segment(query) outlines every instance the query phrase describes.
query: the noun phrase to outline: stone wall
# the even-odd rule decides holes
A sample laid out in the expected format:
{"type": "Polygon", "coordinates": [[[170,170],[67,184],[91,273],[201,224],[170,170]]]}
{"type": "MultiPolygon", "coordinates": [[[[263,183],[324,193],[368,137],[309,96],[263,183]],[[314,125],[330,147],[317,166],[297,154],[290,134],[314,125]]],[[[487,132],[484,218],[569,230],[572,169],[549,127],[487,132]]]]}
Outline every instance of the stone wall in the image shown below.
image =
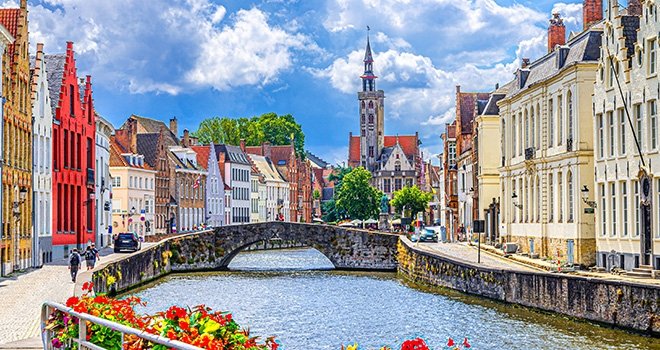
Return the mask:
{"type": "Polygon", "coordinates": [[[518,272],[488,268],[454,260],[439,254],[425,252],[417,249],[406,239],[402,239],[398,246],[399,273],[414,282],[436,286],[446,287],[468,293],[502,301],[559,313],[571,316],[650,333],[660,334],[660,286],[652,286],[621,281],[588,278],[572,275],[546,273],[542,272],[518,272]]]}
{"type": "Polygon", "coordinates": [[[113,293],[124,291],[174,271],[226,270],[230,262],[240,251],[257,242],[296,242],[317,249],[329,259],[337,269],[352,270],[397,271],[397,249],[398,235],[325,225],[271,222],[254,224],[224,226],[214,230],[176,236],[161,241],[156,245],[120,260],[103,266],[92,275],[96,291],[113,293]]]}

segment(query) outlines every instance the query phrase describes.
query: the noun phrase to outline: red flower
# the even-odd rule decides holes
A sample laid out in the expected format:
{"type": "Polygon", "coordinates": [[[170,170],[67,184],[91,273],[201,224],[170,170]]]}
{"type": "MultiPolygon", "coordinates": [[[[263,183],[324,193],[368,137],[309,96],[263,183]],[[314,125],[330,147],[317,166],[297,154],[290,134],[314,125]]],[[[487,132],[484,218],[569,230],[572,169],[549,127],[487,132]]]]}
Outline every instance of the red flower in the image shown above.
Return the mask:
{"type": "Polygon", "coordinates": [[[166,314],[166,318],[172,320],[174,320],[178,318],[182,318],[186,317],[187,314],[184,308],[173,306],[167,310],[166,314]]]}
{"type": "Polygon", "coordinates": [[[468,341],[468,338],[466,337],[463,342],[463,346],[466,348],[471,348],[471,346],[468,341]]]}
{"type": "Polygon", "coordinates": [[[416,338],[416,339],[404,341],[402,345],[401,350],[429,350],[428,346],[425,343],[421,338],[416,338]]]}
{"type": "Polygon", "coordinates": [[[190,329],[188,320],[183,319],[179,319],[178,323],[179,327],[180,328],[185,331],[189,331],[190,329]]]}
{"type": "Polygon", "coordinates": [[[79,300],[79,298],[74,296],[69,298],[68,298],[66,302],[66,306],[71,307],[74,305],[78,304],[79,300]]]}
{"type": "Polygon", "coordinates": [[[93,286],[94,286],[93,282],[84,282],[82,288],[83,292],[91,292],[93,290],[93,286]]]}
{"type": "Polygon", "coordinates": [[[451,338],[449,338],[447,345],[447,347],[450,347],[455,346],[455,343],[453,339],[451,338]]]}

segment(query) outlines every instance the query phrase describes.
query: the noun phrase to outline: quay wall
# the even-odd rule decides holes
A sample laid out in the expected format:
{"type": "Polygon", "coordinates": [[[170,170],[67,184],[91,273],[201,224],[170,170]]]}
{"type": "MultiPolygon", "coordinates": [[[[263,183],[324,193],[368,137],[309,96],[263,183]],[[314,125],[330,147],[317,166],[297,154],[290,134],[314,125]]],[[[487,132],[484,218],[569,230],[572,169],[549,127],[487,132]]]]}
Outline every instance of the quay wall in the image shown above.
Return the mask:
{"type": "Polygon", "coordinates": [[[434,252],[429,252],[418,249],[407,238],[401,238],[398,245],[398,274],[413,282],[433,286],[444,287],[471,294],[505,302],[562,314],[574,317],[657,335],[660,334],[660,286],[632,282],[591,278],[573,275],[542,272],[524,272],[489,268],[465,262],[434,252]]]}

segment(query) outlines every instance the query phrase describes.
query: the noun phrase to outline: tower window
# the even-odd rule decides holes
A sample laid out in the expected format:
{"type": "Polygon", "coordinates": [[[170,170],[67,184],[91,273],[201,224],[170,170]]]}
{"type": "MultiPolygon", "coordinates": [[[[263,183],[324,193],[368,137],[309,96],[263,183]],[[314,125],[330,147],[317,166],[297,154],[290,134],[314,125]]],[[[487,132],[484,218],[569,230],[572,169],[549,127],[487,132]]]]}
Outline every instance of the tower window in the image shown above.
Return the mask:
{"type": "Polygon", "coordinates": [[[374,148],[373,146],[369,146],[368,153],[369,153],[369,157],[372,157],[373,159],[374,155],[374,148]]]}
{"type": "Polygon", "coordinates": [[[363,113],[361,116],[361,123],[364,124],[365,120],[365,116],[363,113]]]}
{"type": "Polygon", "coordinates": [[[363,127],[361,130],[361,136],[363,136],[364,138],[365,134],[365,130],[363,127]]]}
{"type": "Polygon", "coordinates": [[[374,123],[374,116],[375,115],[371,114],[369,116],[369,123],[372,124],[374,123]]]}
{"type": "Polygon", "coordinates": [[[361,103],[361,108],[364,109],[365,107],[365,103],[363,100],[361,103]]]}
{"type": "Polygon", "coordinates": [[[371,109],[375,108],[374,107],[373,101],[369,101],[369,108],[371,109]]]}

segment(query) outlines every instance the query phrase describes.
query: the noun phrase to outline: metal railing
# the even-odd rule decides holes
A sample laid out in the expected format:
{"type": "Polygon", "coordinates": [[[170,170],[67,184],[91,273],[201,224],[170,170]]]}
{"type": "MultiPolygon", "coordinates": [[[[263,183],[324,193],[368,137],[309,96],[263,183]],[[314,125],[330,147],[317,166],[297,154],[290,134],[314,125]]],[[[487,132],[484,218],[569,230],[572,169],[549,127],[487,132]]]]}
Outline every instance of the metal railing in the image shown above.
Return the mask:
{"type": "MultiPolygon", "coordinates": [[[[167,346],[168,348],[180,350],[202,350],[201,348],[175,340],[173,340],[123,325],[85,313],[79,313],[64,305],[53,302],[46,302],[42,305],[41,316],[41,327],[43,348],[47,350],[52,350],[56,349],[53,345],[52,341],[54,337],[53,330],[46,329],[49,318],[53,311],[58,310],[69,315],[78,318],[79,334],[77,339],[72,339],[71,342],[77,344],[79,349],[105,350],[105,349],[86,340],[87,332],[87,322],[105,327],[122,334],[122,348],[124,348],[125,335],[132,335],[156,344],[167,346]]],[[[64,344],[66,348],[74,344],[64,344]]]]}

